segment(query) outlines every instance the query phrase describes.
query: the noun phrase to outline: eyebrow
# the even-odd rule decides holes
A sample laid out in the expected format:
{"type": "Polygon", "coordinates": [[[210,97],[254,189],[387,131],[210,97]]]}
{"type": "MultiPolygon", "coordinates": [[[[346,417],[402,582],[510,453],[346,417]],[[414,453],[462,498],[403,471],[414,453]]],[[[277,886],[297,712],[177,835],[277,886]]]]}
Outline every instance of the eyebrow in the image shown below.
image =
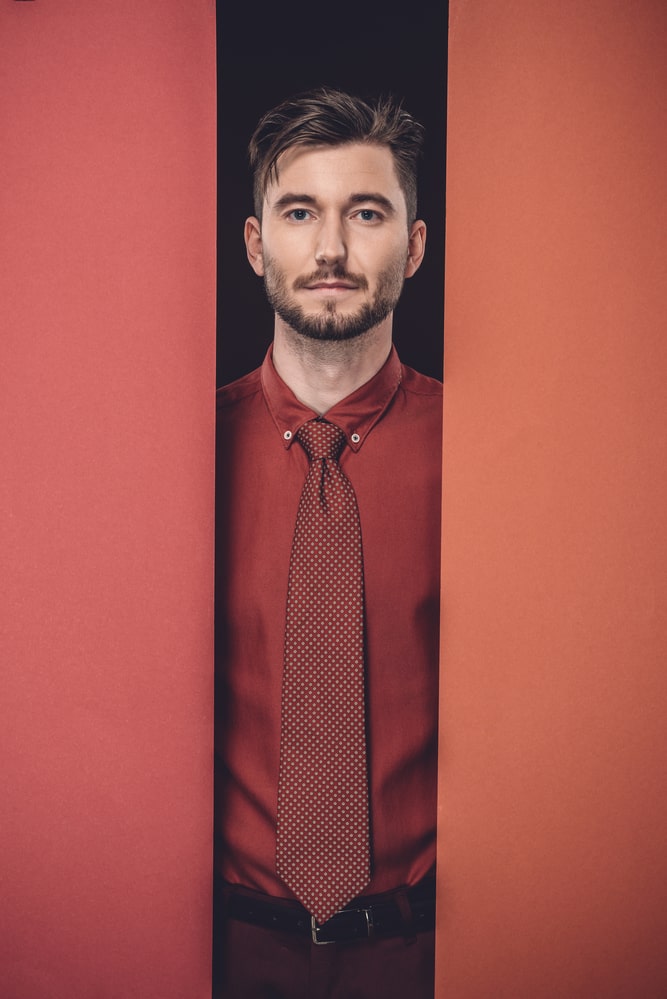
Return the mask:
{"type": "Polygon", "coordinates": [[[311,205],[316,205],[316,199],[309,195],[287,192],[280,197],[270,206],[273,211],[280,210],[291,204],[296,203],[311,205]]]}
{"type": "MultiPolygon", "coordinates": [[[[390,215],[396,215],[396,209],[393,203],[384,195],[374,192],[362,192],[351,195],[348,201],[348,205],[356,205],[370,202],[381,207],[390,215]]],[[[271,211],[279,211],[295,203],[312,206],[317,206],[317,199],[311,195],[294,192],[286,192],[271,205],[271,211]]]]}
{"type": "Polygon", "coordinates": [[[385,196],[381,194],[373,192],[365,192],[352,195],[350,199],[350,204],[358,204],[370,202],[382,207],[388,214],[392,215],[396,213],[396,209],[393,203],[385,196]]]}

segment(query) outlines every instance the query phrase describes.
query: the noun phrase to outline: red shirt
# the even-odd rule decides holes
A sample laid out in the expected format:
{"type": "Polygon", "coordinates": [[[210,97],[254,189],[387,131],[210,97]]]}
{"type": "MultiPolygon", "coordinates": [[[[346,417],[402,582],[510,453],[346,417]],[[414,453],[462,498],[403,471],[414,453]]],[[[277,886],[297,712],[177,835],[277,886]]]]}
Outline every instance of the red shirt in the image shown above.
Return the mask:
{"type": "MultiPolygon", "coordinates": [[[[360,513],[364,563],[367,659],[367,714],[373,878],[364,895],[418,882],[435,863],[442,384],[401,365],[394,348],[384,366],[371,380],[329,410],[325,418],[341,427],[348,438],[339,463],[355,488],[360,513]]],[[[288,898],[292,894],[274,873],[282,670],[288,569],[297,507],[308,468],[308,457],[294,437],[300,426],[317,415],[296,398],[274,370],[270,349],[261,368],[218,391],[218,471],[216,693],[216,869],[227,881],[288,898]]]]}

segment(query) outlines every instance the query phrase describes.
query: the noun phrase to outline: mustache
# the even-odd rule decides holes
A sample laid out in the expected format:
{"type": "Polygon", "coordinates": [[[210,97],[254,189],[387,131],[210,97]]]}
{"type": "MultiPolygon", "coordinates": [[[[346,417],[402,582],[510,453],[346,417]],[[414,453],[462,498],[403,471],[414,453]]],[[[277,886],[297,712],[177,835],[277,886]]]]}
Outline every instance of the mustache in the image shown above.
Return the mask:
{"type": "Polygon", "coordinates": [[[319,282],[336,280],[349,282],[355,285],[362,290],[367,290],[368,286],[368,282],[364,275],[349,272],[341,265],[335,265],[332,267],[320,268],[309,275],[297,278],[293,284],[293,289],[297,290],[319,282]]]}

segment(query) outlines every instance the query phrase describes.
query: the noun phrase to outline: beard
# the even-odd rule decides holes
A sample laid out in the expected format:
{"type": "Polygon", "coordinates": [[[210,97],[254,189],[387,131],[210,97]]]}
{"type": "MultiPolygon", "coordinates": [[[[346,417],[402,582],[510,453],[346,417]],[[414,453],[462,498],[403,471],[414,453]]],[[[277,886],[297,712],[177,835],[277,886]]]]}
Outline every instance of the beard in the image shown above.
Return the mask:
{"type": "MultiPolygon", "coordinates": [[[[272,308],[285,323],[301,336],[317,341],[340,342],[356,339],[382,322],[394,309],[399,299],[404,282],[405,256],[393,261],[378,277],[377,287],[372,300],[355,312],[346,314],[338,312],[336,300],[327,299],[318,313],[306,313],[290,294],[284,274],[270,257],[265,254],[264,261],[265,269],[264,280],[267,297],[272,308]]],[[[347,272],[341,264],[322,268],[307,277],[297,279],[293,285],[293,291],[319,281],[344,280],[353,283],[362,290],[368,289],[368,282],[364,276],[347,272]]]]}

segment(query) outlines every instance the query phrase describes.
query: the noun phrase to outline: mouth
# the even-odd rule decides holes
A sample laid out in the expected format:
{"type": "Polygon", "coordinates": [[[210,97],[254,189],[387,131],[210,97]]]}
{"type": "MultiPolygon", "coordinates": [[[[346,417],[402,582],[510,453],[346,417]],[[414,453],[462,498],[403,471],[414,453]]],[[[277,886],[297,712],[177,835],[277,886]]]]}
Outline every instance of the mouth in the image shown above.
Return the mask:
{"type": "Polygon", "coordinates": [[[296,279],[293,286],[295,291],[302,290],[318,293],[322,295],[336,296],[351,292],[367,290],[368,284],[366,277],[362,274],[358,274],[348,271],[341,266],[334,266],[330,268],[322,268],[296,279]]]}
{"type": "Polygon", "coordinates": [[[306,290],[323,291],[330,293],[342,292],[346,291],[355,290],[358,286],[354,283],[342,281],[321,281],[305,285],[306,290]]]}

